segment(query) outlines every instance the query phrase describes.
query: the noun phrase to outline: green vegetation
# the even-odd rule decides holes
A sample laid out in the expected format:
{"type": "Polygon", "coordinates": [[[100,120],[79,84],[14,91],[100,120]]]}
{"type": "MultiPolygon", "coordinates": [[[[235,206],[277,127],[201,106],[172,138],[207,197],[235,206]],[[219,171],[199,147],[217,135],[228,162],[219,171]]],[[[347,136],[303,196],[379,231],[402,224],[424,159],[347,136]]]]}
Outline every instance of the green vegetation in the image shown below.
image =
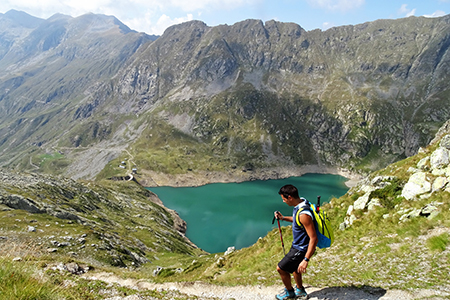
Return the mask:
{"type": "MultiPolygon", "coordinates": [[[[83,279],[76,275],[61,271],[55,271],[55,264],[73,263],[91,269],[88,273],[107,272],[119,277],[155,283],[200,281],[218,285],[279,285],[280,280],[275,268],[283,254],[276,228],[249,247],[235,251],[227,255],[221,253],[209,254],[189,245],[174,229],[177,221],[170,212],[156,204],[157,200],[154,194],[133,182],[116,181],[78,182],[61,178],[46,177],[38,180],[31,176],[23,186],[3,183],[2,189],[9,194],[16,194],[44,205],[58,205],[60,212],[72,212],[83,220],[58,218],[56,213],[35,214],[22,210],[13,210],[5,206],[0,207],[0,226],[2,234],[8,239],[0,241],[0,245],[5,249],[12,241],[34,246],[33,254],[22,255],[18,249],[16,255],[1,256],[5,263],[2,272],[8,276],[15,272],[28,280],[38,280],[37,287],[41,293],[53,293],[62,299],[105,299],[107,294],[128,295],[138,292],[115,285],[107,285],[103,282],[83,279]],[[73,293],[66,295],[64,284],[71,282],[73,293]],[[12,262],[12,256],[20,256],[23,260],[12,262]],[[44,279],[36,278],[34,274],[44,274],[44,279]],[[31,225],[36,231],[26,230],[31,225]]],[[[448,192],[434,193],[427,198],[407,202],[399,195],[408,177],[408,169],[423,158],[423,153],[391,165],[372,174],[370,178],[384,176],[383,187],[370,193],[370,199],[378,198],[380,206],[355,212],[356,219],[351,226],[342,231],[338,229],[346,216],[347,208],[365,193],[355,188],[339,199],[333,199],[325,207],[335,229],[335,244],[330,248],[317,250],[305,275],[305,282],[316,287],[343,287],[347,286],[410,290],[419,289],[444,289],[449,286],[447,273],[450,266],[448,251],[450,240],[450,205],[448,192]],[[430,203],[439,203],[439,213],[430,217],[401,218],[404,212],[420,209],[430,203]]],[[[140,295],[162,299],[168,299],[174,295],[155,291],[139,291],[140,295]]],[[[290,226],[283,226],[284,243],[288,247],[292,240],[290,226]]],[[[180,294],[180,299],[191,299],[180,294]]],[[[5,290],[18,288],[5,286],[5,290]]],[[[5,280],[5,285],[11,285],[5,280]]]]}
{"type": "Polygon", "coordinates": [[[446,250],[447,247],[450,242],[450,235],[447,233],[443,233],[442,235],[430,237],[427,241],[428,247],[429,245],[430,250],[436,250],[441,252],[446,250]]]}
{"type": "Polygon", "coordinates": [[[46,283],[36,278],[34,278],[32,273],[28,268],[30,267],[20,262],[15,262],[3,256],[0,259],[0,298],[5,300],[26,299],[46,300],[69,299],[76,299],[72,297],[68,298],[69,293],[62,286],[50,283],[46,283]]]}
{"type": "Polygon", "coordinates": [[[381,205],[387,209],[391,210],[396,206],[394,205],[400,204],[402,200],[400,196],[401,196],[401,192],[404,184],[400,179],[396,178],[388,182],[390,183],[383,188],[375,190],[370,193],[369,200],[376,198],[380,199],[381,205]]]}
{"type": "MultiPolygon", "coordinates": [[[[66,272],[57,268],[50,258],[40,257],[38,258],[29,253],[19,259],[15,259],[10,255],[14,252],[12,251],[0,255],[0,298],[6,300],[14,300],[18,299],[31,300],[100,300],[116,296],[124,297],[132,295],[138,295],[140,299],[177,299],[182,300],[197,299],[197,297],[186,296],[176,291],[138,290],[130,287],[122,286],[116,283],[108,283],[104,281],[91,279],[86,279],[66,272]]],[[[31,250],[26,245],[16,245],[15,250],[31,250]]]]}

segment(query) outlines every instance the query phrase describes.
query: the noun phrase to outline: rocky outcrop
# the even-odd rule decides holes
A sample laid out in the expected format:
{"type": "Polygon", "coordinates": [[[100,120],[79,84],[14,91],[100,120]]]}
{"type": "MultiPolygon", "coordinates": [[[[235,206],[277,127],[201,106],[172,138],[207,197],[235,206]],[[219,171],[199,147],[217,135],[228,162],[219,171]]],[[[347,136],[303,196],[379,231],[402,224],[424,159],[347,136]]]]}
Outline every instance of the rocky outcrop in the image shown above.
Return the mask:
{"type": "MultiPolygon", "coordinates": [[[[450,162],[449,158],[450,150],[450,130],[447,122],[437,134],[438,140],[433,140],[430,148],[435,150],[426,153],[430,150],[421,149],[419,154],[422,158],[418,161],[416,165],[408,169],[409,175],[401,189],[398,196],[409,201],[412,201],[429,198],[434,193],[446,192],[450,193],[450,162]]],[[[349,206],[344,221],[340,226],[342,230],[352,225],[357,218],[354,212],[357,210],[364,211],[369,211],[373,209],[377,206],[381,206],[380,200],[374,196],[373,192],[377,190],[382,189],[396,181],[398,178],[391,176],[376,176],[371,180],[368,178],[359,182],[357,186],[350,191],[350,193],[363,194],[356,199],[353,204],[349,206]]],[[[399,221],[404,221],[416,217],[422,216],[432,218],[436,216],[439,212],[439,207],[444,203],[432,202],[419,209],[399,209],[394,213],[399,216],[399,221]]]]}
{"type": "Polygon", "coordinates": [[[448,184],[450,177],[450,167],[449,152],[450,148],[447,141],[450,139],[450,135],[443,136],[443,138],[438,148],[429,155],[426,156],[418,162],[416,168],[410,168],[408,171],[413,174],[410,176],[408,181],[403,189],[401,196],[408,200],[412,200],[419,197],[428,197],[431,193],[444,190],[450,192],[450,187],[448,184]]]}
{"type": "Polygon", "coordinates": [[[33,238],[33,235],[39,234],[39,244],[48,253],[62,253],[74,256],[81,256],[115,266],[124,267],[141,265],[155,259],[156,252],[172,252],[191,253],[198,248],[185,237],[186,223],[175,212],[164,207],[156,195],[132,181],[109,182],[105,185],[91,182],[80,182],[65,178],[12,172],[0,169],[0,210],[9,211],[0,222],[5,222],[6,228],[2,233],[5,239],[33,238]],[[75,228],[70,235],[71,228],[61,235],[60,227],[67,227],[75,228]],[[17,236],[16,228],[32,236],[21,235],[17,236]],[[29,213],[28,214],[19,213],[23,218],[15,217],[18,211],[29,213]],[[43,215],[33,219],[36,214],[43,215]]]}

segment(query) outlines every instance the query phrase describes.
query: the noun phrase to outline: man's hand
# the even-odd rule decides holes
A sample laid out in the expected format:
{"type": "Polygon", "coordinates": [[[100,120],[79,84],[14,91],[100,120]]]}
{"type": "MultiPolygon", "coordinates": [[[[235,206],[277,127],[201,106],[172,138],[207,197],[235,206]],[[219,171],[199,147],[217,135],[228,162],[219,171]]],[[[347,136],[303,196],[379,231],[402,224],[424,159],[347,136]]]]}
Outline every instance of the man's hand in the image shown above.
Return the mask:
{"type": "Polygon", "coordinates": [[[282,220],[283,219],[283,215],[278,211],[276,211],[275,210],[274,215],[277,220],[282,220]]]}
{"type": "Polygon", "coordinates": [[[306,273],[307,265],[308,267],[308,262],[304,260],[303,260],[300,264],[297,271],[299,272],[297,273],[306,273]]]}

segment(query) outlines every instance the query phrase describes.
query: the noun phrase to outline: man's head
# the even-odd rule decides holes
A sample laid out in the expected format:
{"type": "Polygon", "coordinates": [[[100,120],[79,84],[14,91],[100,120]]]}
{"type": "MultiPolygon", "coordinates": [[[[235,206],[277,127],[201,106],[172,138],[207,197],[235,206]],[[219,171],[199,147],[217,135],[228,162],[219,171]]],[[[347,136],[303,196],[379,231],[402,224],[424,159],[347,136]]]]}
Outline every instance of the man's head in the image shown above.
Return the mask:
{"type": "Polygon", "coordinates": [[[279,193],[284,202],[290,206],[295,206],[302,201],[300,199],[299,196],[298,191],[296,187],[292,185],[285,185],[280,189],[279,193]]]}
{"type": "Polygon", "coordinates": [[[290,185],[286,185],[282,187],[281,187],[278,193],[286,198],[288,198],[288,196],[291,196],[293,198],[299,198],[298,190],[295,186],[288,184],[290,185]]]}

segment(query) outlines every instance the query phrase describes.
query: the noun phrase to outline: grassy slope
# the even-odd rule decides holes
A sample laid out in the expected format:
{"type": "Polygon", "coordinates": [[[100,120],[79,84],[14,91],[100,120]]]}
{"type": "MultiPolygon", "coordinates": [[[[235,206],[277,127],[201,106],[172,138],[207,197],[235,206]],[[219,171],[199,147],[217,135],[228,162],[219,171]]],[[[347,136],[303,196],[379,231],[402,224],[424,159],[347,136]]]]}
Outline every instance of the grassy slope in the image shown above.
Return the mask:
{"type": "MultiPolygon", "coordinates": [[[[450,204],[448,192],[434,193],[430,198],[416,201],[406,201],[398,197],[399,189],[391,188],[378,195],[381,199],[384,206],[371,211],[361,211],[352,226],[343,231],[335,230],[335,243],[331,248],[319,250],[311,261],[309,270],[305,277],[306,284],[315,286],[330,287],[343,286],[380,287],[384,289],[423,289],[448,290],[448,284],[450,261],[450,204]],[[401,209],[420,208],[433,201],[443,203],[439,207],[440,213],[434,218],[417,217],[404,222],[399,221],[401,209]]],[[[90,264],[98,270],[106,270],[125,278],[136,278],[155,282],[178,281],[202,281],[220,285],[243,285],[247,284],[280,285],[280,279],[275,269],[276,263],[283,257],[277,228],[249,247],[234,252],[226,256],[221,253],[208,255],[195,252],[189,253],[175,253],[161,249],[153,256],[156,260],[136,268],[121,268],[90,264]],[[157,277],[152,274],[156,267],[164,267],[157,277]]],[[[83,294],[86,289],[97,291],[102,289],[102,283],[87,282],[75,276],[51,271],[50,267],[54,260],[63,262],[74,261],[84,264],[83,258],[73,258],[68,253],[53,255],[35,251],[20,256],[31,265],[21,262],[20,267],[34,274],[43,272],[44,285],[51,285],[41,289],[56,290],[66,296],[67,292],[62,284],[63,280],[70,280],[78,288],[66,299],[86,299],[83,294]]],[[[342,223],[348,207],[362,194],[355,188],[341,198],[333,200],[325,206],[336,228],[342,223]]],[[[411,166],[415,165],[425,154],[421,154],[396,163],[371,175],[395,175],[398,179],[394,182],[401,186],[409,176],[407,170],[411,166]]],[[[15,272],[23,272],[16,269],[17,265],[11,265],[11,258],[17,254],[2,255],[1,273],[2,281],[15,272]]],[[[282,231],[286,248],[291,243],[290,226],[285,226],[282,231]]],[[[23,212],[15,211],[13,218],[23,220],[27,218],[23,212]]],[[[1,230],[12,230],[18,226],[12,219],[9,229],[3,224],[1,230]]],[[[103,299],[101,293],[93,293],[90,299],[103,299]]],[[[153,291],[157,298],[164,299],[169,296],[153,291]]],[[[70,231],[77,224],[68,224],[63,230],[70,231]]],[[[39,222],[39,218],[47,218],[42,215],[32,215],[39,222]]],[[[130,294],[134,291],[121,291],[122,295],[130,294]]],[[[37,276],[23,275],[31,280],[37,276]]],[[[109,286],[109,291],[119,288],[109,286]]],[[[2,220],[6,214],[10,212],[2,212],[2,220]]],[[[20,249],[26,248],[22,242],[20,249]]],[[[54,227],[55,233],[60,228],[54,227]]]]}
{"type": "MultiPolygon", "coordinates": [[[[330,249],[318,249],[315,256],[311,261],[309,271],[305,277],[306,282],[314,286],[370,286],[388,289],[395,288],[400,289],[429,288],[444,290],[449,289],[450,247],[450,196],[448,192],[434,193],[430,198],[414,201],[407,201],[398,196],[400,189],[386,189],[384,196],[378,194],[384,206],[371,211],[361,211],[352,226],[343,231],[335,229],[335,243],[330,249]],[[437,202],[442,204],[439,208],[440,213],[433,219],[422,217],[413,218],[403,222],[399,220],[402,214],[398,211],[413,208],[421,208],[432,202],[437,202]]],[[[219,256],[205,257],[195,262],[184,273],[167,278],[171,281],[186,280],[204,280],[212,283],[229,285],[252,284],[281,284],[275,268],[277,263],[283,256],[278,232],[276,228],[252,246],[235,252],[227,256],[220,256],[225,259],[219,263],[219,256]]],[[[360,195],[352,188],[349,193],[325,206],[337,229],[343,221],[348,208],[360,195]]],[[[397,183],[401,185],[407,178],[407,169],[418,162],[425,154],[421,154],[396,163],[371,175],[394,175],[398,177],[397,183]]],[[[289,246],[292,240],[290,236],[291,226],[287,226],[282,229],[285,245],[289,246]]]]}

